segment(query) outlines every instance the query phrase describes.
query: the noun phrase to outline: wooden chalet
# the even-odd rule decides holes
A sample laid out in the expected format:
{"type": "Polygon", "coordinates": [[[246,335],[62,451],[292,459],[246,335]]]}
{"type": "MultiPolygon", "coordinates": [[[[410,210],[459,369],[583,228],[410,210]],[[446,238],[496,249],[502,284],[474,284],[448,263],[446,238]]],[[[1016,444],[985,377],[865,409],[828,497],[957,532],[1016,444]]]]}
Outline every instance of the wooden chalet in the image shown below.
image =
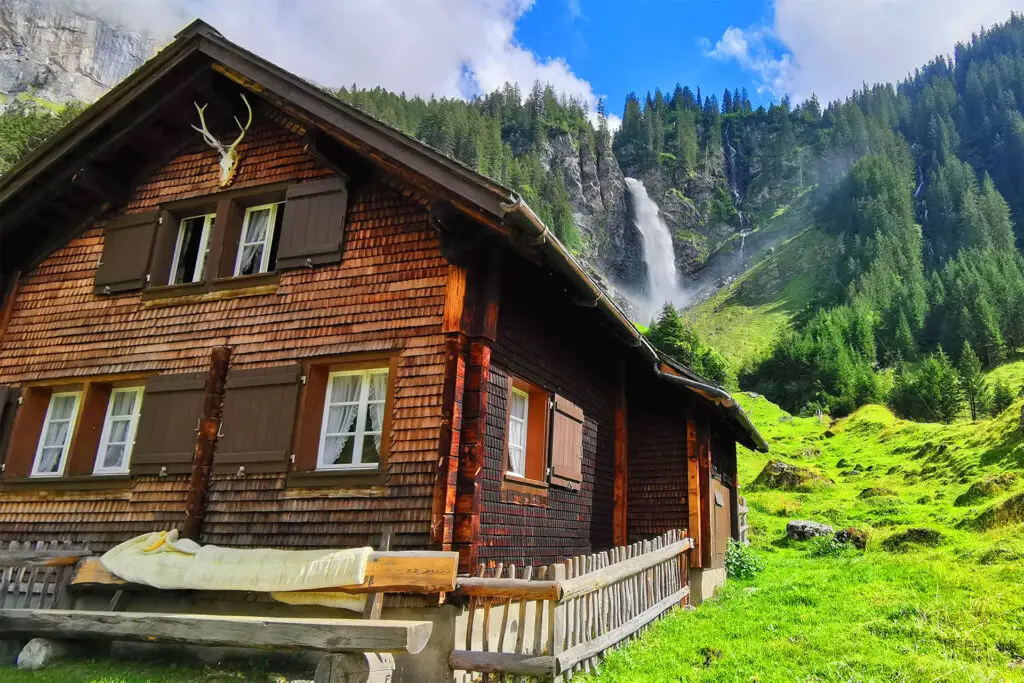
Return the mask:
{"type": "Polygon", "coordinates": [[[736,443],[766,451],[765,442],[729,394],[658,354],[516,194],[230,42],[203,22],[194,22],[157,55],[0,180],[0,541],[67,540],[101,550],[144,532],[175,527],[204,544],[301,548],[375,545],[385,524],[394,528],[393,549],[455,549],[465,573],[496,562],[538,565],[686,527],[697,542],[696,567],[723,567],[726,540],[737,533],[736,443]]]}

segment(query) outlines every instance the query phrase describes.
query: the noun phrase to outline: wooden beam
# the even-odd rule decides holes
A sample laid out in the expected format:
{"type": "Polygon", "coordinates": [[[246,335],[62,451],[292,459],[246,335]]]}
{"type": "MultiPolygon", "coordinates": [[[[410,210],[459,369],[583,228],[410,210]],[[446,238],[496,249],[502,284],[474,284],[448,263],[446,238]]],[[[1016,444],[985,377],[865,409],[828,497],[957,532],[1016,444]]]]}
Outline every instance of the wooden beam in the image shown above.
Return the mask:
{"type": "Polygon", "coordinates": [[[544,680],[554,677],[556,662],[555,657],[529,654],[490,652],[484,652],[461,650],[454,650],[449,658],[449,663],[452,669],[487,674],[491,673],[506,674],[514,674],[536,676],[544,680]]]}
{"type": "Polygon", "coordinates": [[[274,618],[235,616],[70,610],[0,609],[0,632],[67,639],[121,640],[221,647],[243,647],[276,650],[310,650],[330,652],[392,652],[419,653],[427,644],[432,628],[431,622],[421,621],[274,618]]]}
{"type": "MultiPolygon", "coordinates": [[[[410,592],[428,594],[455,591],[459,554],[452,552],[413,551],[371,552],[367,565],[363,584],[312,589],[317,592],[334,591],[353,593],[394,592],[410,592]]],[[[78,587],[125,586],[126,582],[109,572],[98,558],[89,558],[80,565],[69,584],[78,587]]],[[[158,590],[147,586],[132,584],[132,588],[158,590]]]]}
{"type": "Polygon", "coordinates": [[[561,585],[563,601],[589,594],[606,587],[651,568],[693,548],[693,541],[689,538],[684,538],[659,549],[648,552],[627,560],[563,581],[561,585]]]}
{"type": "Polygon", "coordinates": [[[710,427],[706,417],[697,424],[699,456],[700,512],[701,516],[700,535],[701,543],[700,550],[702,567],[708,568],[712,567],[715,543],[713,538],[712,521],[715,513],[711,482],[711,460],[710,427]]]}
{"type": "Polygon", "coordinates": [[[616,395],[614,420],[615,448],[613,499],[613,546],[624,546],[628,544],[628,436],[627,429],[628,421],[626,397],[626,372],[624,363],[620,361],[617,368],[616,395]]]}
{"type": "Polygon", "coordinates": [[[702,567],[702,539],[700,530],[702,525],[700,486],[700,472],[699,453],[696,423],[692,415],[687,415],[686,421],[687,490],[687,504],[689,523],[688,533],[695,543],[695,547],[690,556],[690,566],[694,568],[702,567]]]}
{"type": "Polygon", "coordinates": [[[535,600],[561,600],[563,596],[562,588],[557,581],[528,581],[516,579],[506,579],[475,577],[460,577],[456,583],[456,591],[462,595],[530,601],[535,600]]]}
{"type": "Polygon", "coordinates": [[[59,566],[74,565],[82,558],[92,554],[87,550],[80,548],[69,548],[65,549],[57,547],[49,549],[26,549],[12,550],[0,548],[0,567],[23,566],[59,566]]]}
{"type": "Polygon", "coordinates": [[[207,491],[213,467],[214,453],[218,436],[230,353],[230,348],[221,346],[212,350],[198,432],[185,504],[185,515],[182,530],[182,537],[199,541],[201,534],[206,505],[207,491]]]}

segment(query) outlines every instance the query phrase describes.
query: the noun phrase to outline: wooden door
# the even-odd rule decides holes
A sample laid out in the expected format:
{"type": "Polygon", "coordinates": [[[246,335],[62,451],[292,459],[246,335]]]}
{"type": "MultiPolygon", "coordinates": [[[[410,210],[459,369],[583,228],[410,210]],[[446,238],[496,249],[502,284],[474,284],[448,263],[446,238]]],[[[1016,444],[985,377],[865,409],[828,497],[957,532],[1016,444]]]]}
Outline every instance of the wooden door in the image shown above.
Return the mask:
{"type": "Polygon", "coordinates": [[[732,535],[732,530],[731,526],[732,514],[731,490],[716,479],[712,479],[712,504],[713,508],[712,521],[712,545],[713,551],[712,568],[721,568],[725,566],[725,558],[728,542],[732,535]]]}

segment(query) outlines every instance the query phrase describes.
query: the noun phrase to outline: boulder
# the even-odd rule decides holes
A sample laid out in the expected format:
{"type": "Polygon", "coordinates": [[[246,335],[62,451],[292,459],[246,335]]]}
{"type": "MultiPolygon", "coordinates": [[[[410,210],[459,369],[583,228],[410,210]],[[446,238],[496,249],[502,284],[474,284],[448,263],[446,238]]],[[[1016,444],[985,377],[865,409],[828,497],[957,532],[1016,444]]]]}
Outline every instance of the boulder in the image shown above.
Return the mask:
{"type": "Polygon", "coordinates": [[[35,670],[68,658],[82,656],[86,653],[84,644],[74,642],[60,641],[37,637],[29,641],[21,650],[17,658],[17,669],[35,670]]]}
{"type": "Polygon", "coordinates": [[[858,496],[861,500],[877,497],[896,497],[897,495],[895,491],[882,487],[871,487],[862,490],[858,496]]]}
{"type": "Polygon", "coordinates": [[[882,544],[883,548],[892,552],[904,550],[907,545],[918,545],[932,547],[939,545],[942,540],[942,534],[936,530],[925,528],[909,528],[902,532],[897,533],[887,538],[882,544]]]}
{"type": "Polygon", "coordinates": [[[853,546],[860,550],[864,550],[867,544],[868,534],[865,530],[858,529],[853,527],[840,530],[835,533],[835,537],[836,541],[842,544],[848,544],[853,546]]]}
{"type": "Polygon", "coordinates": [[[849,463],[845,458],[841,458],[841,459],[837,461],[836,466],[838,468],[844,468],[848,466],[849,466],[849,463]]]}
{"type": "Polygon", "coordinates": [[[1011,472],[1006,472],[974,483],[962,494],[955,499],[954,506],[965,506],[972,505],[997,494],[1007,491],[1017,479],[1017,475],[1011,472]]]}
{"type": "Polygon", "coordinates": [[[770,460],[752,484],[752,488],[766,488],[784,490],[809,490],[819,486],[833,484],[829,480],[808,469],[802,468],[780,461],[770,460]]]}
{"type": "Polygon", "coordinates": [[[805,520],[792,520],[787,523],[786,531],[788,537],[794,540],[807,540],[815,537],[832,535],[834,531],[833,527],[822,523],[805,520]]]}

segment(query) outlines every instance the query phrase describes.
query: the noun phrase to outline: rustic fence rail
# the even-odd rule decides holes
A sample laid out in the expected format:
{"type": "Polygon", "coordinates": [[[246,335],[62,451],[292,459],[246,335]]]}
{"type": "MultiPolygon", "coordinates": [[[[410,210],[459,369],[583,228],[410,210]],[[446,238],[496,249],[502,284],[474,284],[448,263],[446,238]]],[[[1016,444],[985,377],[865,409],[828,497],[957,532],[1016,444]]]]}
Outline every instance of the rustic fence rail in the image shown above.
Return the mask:
{"type": "Polygon", "coordinates": [[[748,533],[749,529],[748,514],[750,509],[744,496],[737,499],[738,519],[738,538],[739,542],[745,545],[749,545],[748,533]]]}
{"type": "Polygon", "coordinates": [[[662,536],[588,556],[580,556],[538,569],[499,565],[491,570],[482,569],[478,577],[458,579],[456,592],[469,597],[464,641],[459,643],[449,659],[453,669],[468,676],[478,672],[484,681],[569,680],[577,672],[594,670],[607,651],[643,632],[650,624],[675,606],[686,603],[689,593],[689,552],[694,543],[681,531],[669,531],[662,536]]]}
{"type": "Polygon", "coordinates": [[[91,554],[86,547],[73,545],[68,541],[13,542],[0,546],[0,608],[49,609],[67,606],[66,588],[78,560],[91,554]]]}

